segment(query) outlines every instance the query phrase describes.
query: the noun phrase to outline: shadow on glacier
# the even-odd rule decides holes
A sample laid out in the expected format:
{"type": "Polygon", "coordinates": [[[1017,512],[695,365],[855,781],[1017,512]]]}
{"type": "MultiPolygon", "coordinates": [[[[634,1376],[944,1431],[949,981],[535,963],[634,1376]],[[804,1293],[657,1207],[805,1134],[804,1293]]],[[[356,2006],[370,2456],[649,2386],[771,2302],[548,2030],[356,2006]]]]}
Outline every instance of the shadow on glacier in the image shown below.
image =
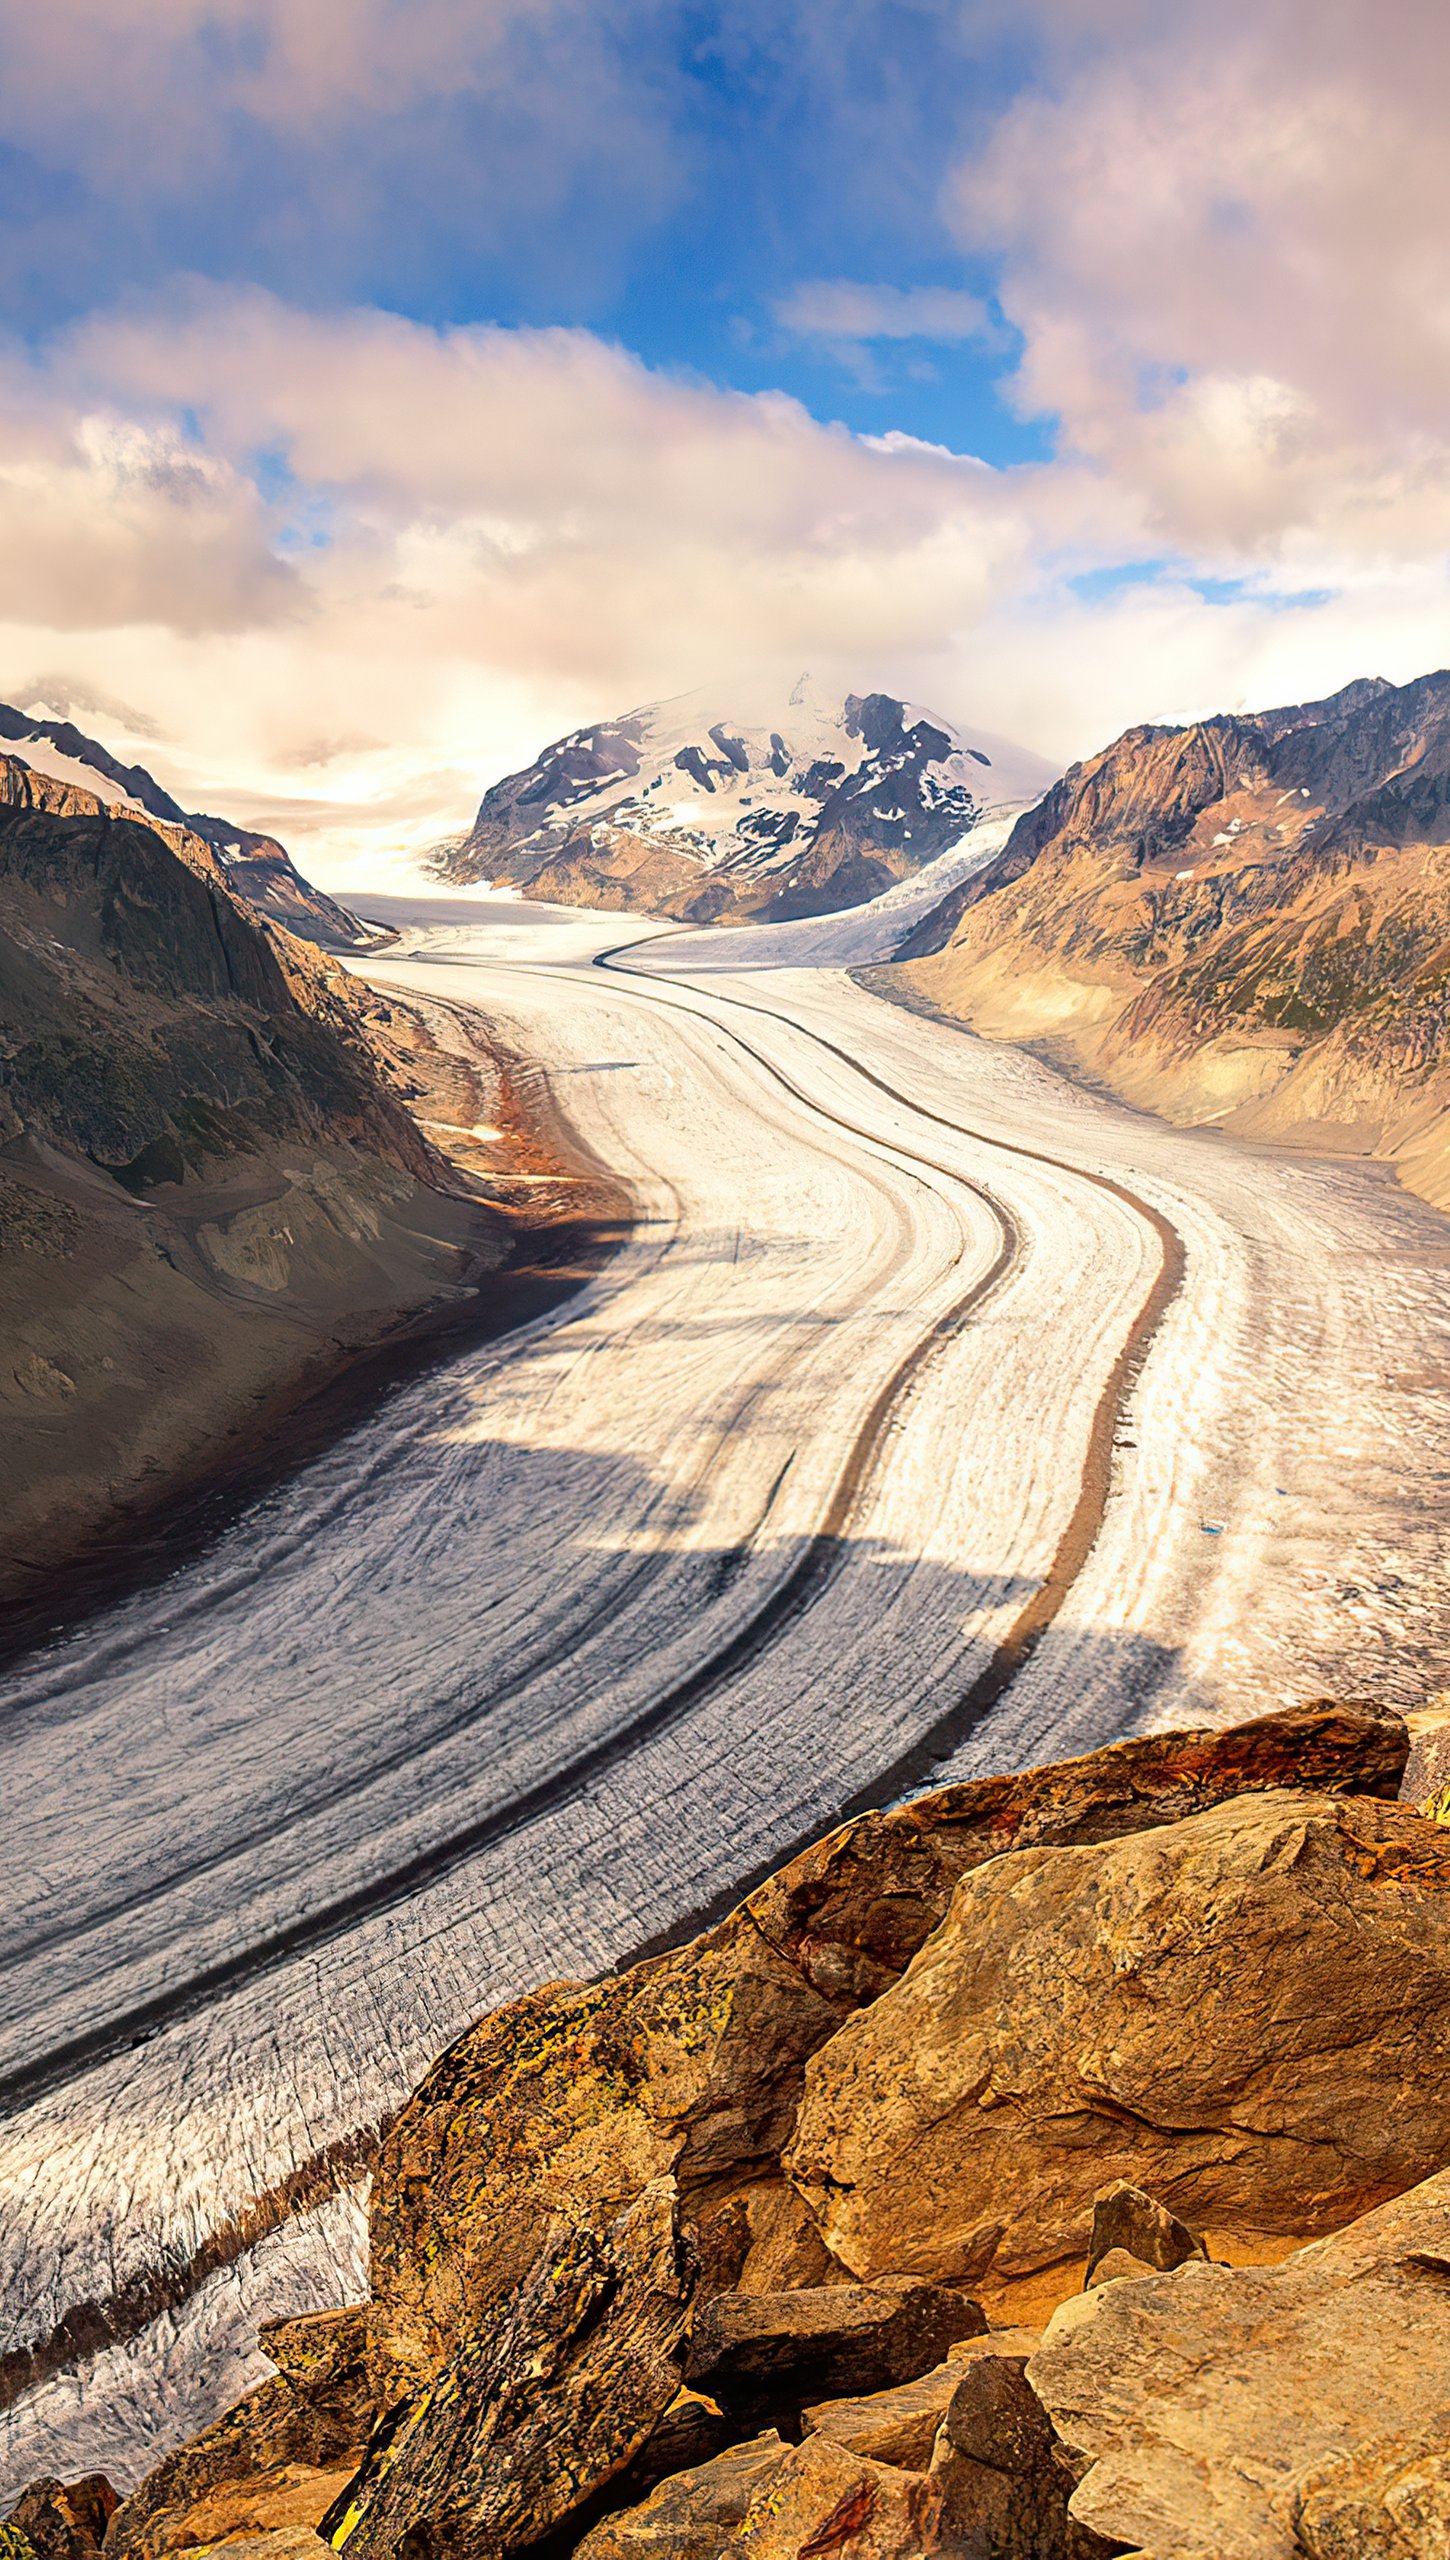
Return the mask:
{"type": "MultiPolygon", "coordinates": [[[[704,1823],[735,1781],[769,1805],[770,1864],[860,1806],[896,1801],[946,1775],[1084,1747],[1144,1722],[1178,1681],[1173,1650],[1121,1632],[1049,1628],[1034,1659],[983,1694],[996,1647],[1037,1584],[842,1534],[702,1545],[695,1494],[659,1481],[640,1458],[471,1440],[449,1456],[474,1498],[461,1515],[439,1499],[435,1455],[420,1449],[430,1499],[418,1516],[389,1469],[337,1504],[334,1480],[323,1504],[354,1542],[347,1572],[338,1569],[297,1484],[236,1524],[229,1544],[253,1540],[251,1556],[216,1553],[131,1608],[124,1640],[85,1640],[44,1662],[46,1699],[0,1727],[0,1789],[29,1809],[11,1838],[27,1861],[37,1822],[54,1845],[47,1890],[15,1873],[5,1965],[13,2025],[0,2071],[0,2099],[21,2103],[29,2090],[341,1936],[595,1792],[633,1763],[645,1796],[664,1788],[704,1823]],[[1052,1647],[1071,1639],[1071,1730],[1020,1756],[996,1732],[1006,1706],[1052,1647]],[[102,1943],[113,1961],[117,2009],[65,2052],[50,2049],[47,2004],[102,1943]],[[127,1988],[167,1949],[174,1959],[164,1991],[131,1998],[127,1988]],[[508,1589],[511,1555],[525,1576],[508,1589]]],[[[723,1831],[703,1861],[721,1894],[746,1890],[723,1831]]]]}

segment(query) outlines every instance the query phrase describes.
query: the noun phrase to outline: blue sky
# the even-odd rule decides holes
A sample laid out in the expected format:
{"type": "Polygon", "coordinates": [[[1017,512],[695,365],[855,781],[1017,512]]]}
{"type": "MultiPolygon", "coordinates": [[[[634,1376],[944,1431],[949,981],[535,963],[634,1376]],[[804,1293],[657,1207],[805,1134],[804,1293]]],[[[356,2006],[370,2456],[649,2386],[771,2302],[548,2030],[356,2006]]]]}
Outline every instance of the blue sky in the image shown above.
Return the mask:
{"type": "Polygon", "coordinates": [[[912,0],[816,12],[681,5],[617,12],[594,147],[584,147],[556,87],[569,62],[521,35],[512,83],[400,100],[394,111],[292,129],[237,97],[237,68],[265,59],[264,15],[224,30],[204,18],[181,72],[188,115],[212,92],[207,149],[150,186],[85,151],[86,116],[75,116],[75,149],[42,118],[0,143],[0,216],[11,252],[0,274],[0,311],[32,340],[100,302],[157,290],[178,274],[260,284],[306,304],[363,301],[431,322],[584,327],[615,337],[646,360],[750,391],[778,388],[867,435],[893,428],[1001,463],[1043,455],[1051,432],[1001,395],[1020,341],[994,301],[994,266],[954,238],[943,199],[953,171],[1027,76],[1029,49],[1003,26],[912,0]],[[971,295],[984,305],[981,333],[894,337],[835,339],[781,321],[794,290],[822,278],[910,293],[971,295]],[[478,178],[502,159],[512,177],[496,188],[478,178]],[[606,130],[613,116],[628,128],[617,153],[606,130]]]}
{"type": "Polygon", "coordinates": [[[154,752],[177,786],[350,856],[364,840],[422,842],[462,822],[481,784],[577,721],[707,680],[883,684],[1064,761],[1134,721],[1306,696],[1371,671],[1403,678],[1450,658],[1450,332],[1444,326],[1450,175],[1441,129],[1450,22],[1429,0],[1106,0],[212,0],[53,0],[0,22],[0,695],[44,689],[154,752]]]}

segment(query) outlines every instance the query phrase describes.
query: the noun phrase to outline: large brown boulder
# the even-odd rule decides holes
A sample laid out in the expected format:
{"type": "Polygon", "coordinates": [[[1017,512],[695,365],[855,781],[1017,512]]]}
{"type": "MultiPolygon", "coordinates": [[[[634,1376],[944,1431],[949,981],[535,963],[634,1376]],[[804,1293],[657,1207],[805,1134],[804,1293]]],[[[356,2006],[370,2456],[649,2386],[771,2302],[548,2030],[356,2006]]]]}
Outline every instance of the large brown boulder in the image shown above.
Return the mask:
{"type": "Polygon", "coordinates": [[[741,2560],[918,2560],[940,2548],[941,2506],[934,2485],[923,2475],[872,2461],[821,2435],[809,2437],[768,2473],[753,2495],[744,2521],[728,2549],[741,2560]]]}
{"type": "Polygon", "coordinates": [[[106,2539],[107,2560],[149,2560],[243,2534],[314,2527],[348,2479],[362,2453],[372,2416],[365,2364],[366,2312],[356,2307],[268,2323],[261,2332],[261,2348],[281,2369],[205,2431],[164,2458],[117,2510],[106,2539]]]}
{"type": "Polygon", "coordinates": [[[1232,2269],[1192,2259],[1174,2272],[1105,2287],[1063,2306],[1027,2368],[1027,2378],[1077,2482],[1070,2514],[1107,2541],[1146,2560],[1424,2560],[1447,2549],[1450,2488],[1450,2173],[1445,2171],[1339,2232],[1270,2267],[1232,2269]]]}
{"type": "Polygon", "coordinates": [[[1192,2257],[1209,2255],[1201,2236],[1190,2229],[1157,2200],[1126,2179],[1115,2179],[1093,2199],[1084,2286],[1090,2286],[1110,2259],[1123,2258],[1148,2271],[1169,2271],[1192,2257]]]}
{"type": "Polygon", "coordinates": [[[915,2379],[935,2366],[958,2341],[984,2334],[988,2324],[979,2306],[959,2290],[927,2284],[810,2288],[779,2294],[726,2293],[705,2304],[696,2319],[688,2364],[689,2378],[735,2415],[793,2416],[807,2403],[852,2392],[873,2392],[915,2379]]]}
{"type": "Polygon", "coordinates": [[[895,1987],[845,2024],[811,2063],[788,2164],[834,2253],[860,2277],[901,2269],[952,2280],[1023,2271],[1083,2253],[1093,2199],[1111,2176],[1130,2178],[1198,2227],[1298,2234],[1335,2227],[1450,2158],[1450,1836],[1406,1807],[1283,1791],[1241,1798],[1178,1823],[1090,1848],[1015,1851],[963,1879],[946,1920],[895,1987]]]}
{"type": "Polygon", "coordinates": [[[550,2220],[613,2213],[658,2175],[675,2176],[687,2220],[699,2228],[709,2288],[819,2285],[841,2274],[779,2173],[809,2059],[859,2005],[887,1991],[945,1916],[960,1879],[1011,1850],[1105,1840],[1187,1817],[1224,1798],[1288,1783],[1393,1797],[1409,1747],[1403,1721],[1372,1708],[1328,1704],[1289,1711],[1229,1729],[1150,1736],[1057,1765],[947,1788],[894,1812],[861,1815],[791,1861],[728,1920],[681,1950],[593,1984],[550,1984],[483,2020],[439,2060],[404,2109],[383,2150],[371,2209],[374,2373],[380,2402],[416,2388],[446,2358],[452,2340],[523,2277],[550,2220]]]}
{"type": "Polygon", "coordinates": [[[744,1907],[753,1925],[828,1998],[854,2009],[890,1987],[944,1917],[961,1876],[1009,1850],[1097,1843],[1184,1819],[1238,1795],[1285,1787],[1396,1798],[1411,1747],[1404,1719],[1373,1704],[1322,1701],[1225,1728],[1174,1731],[1135,1738],[1078,1758],[949,1786],[889,1812],[861,1815],[801,1853],[761,1886],[744,1907]]]}
{"type": "Polygon", "coordinates": [[[550,2534],[627,2468],[675,2399],[682,2377],[696,2269],[680,2235],[674,2183],[659,2179],[607,2229],[557,2224],[516,2292],[464,2338],[429,2387],[384,2417],[361,2469],[323,2520],[321,2531],[350,2560],[492,2560],[550,2534]]]}
{"type": "Polygon", "coordinates": [[[683,1953],[593,1985],[550,1985],[487,2019],[437,2064],[403,2112],[381,2155],[371,2215],[375,2366],[380,2402],[419,2386],[442,2363],[456,2335],[483,2322],[492,2303],[520,2281],[552,2219],[591,2220],[617,2212],[657,2177],[675,2176],[686,2199],[723,2183],[737,2187],[775,2159],[789,2131],[804,2061],[842,2017],[750,1927],[731,1922],[683,1953]]]}
{"type": "Polygon", "coordinates": [[[577,2560],[722,2560],[747,2512],[752,2495],[786,2458],[787,2446],[772,2429],[719,2454],[711,2460],[664,2478],[642,2503],[605,2518],[577,2546],[577,2560]]]}
{"type": "Polygon", "coordinates": [[[962,2366],[931,2457],[931,2480],[940,2497],[943,2539],[959,2560],[1069,2560],[1068,2501],[1072,2478],[1058,2460],[1052,2427],[1025,2377],[1027,2354],[1008,2340],[995,2354],[989,2349],[962,2366]]]}

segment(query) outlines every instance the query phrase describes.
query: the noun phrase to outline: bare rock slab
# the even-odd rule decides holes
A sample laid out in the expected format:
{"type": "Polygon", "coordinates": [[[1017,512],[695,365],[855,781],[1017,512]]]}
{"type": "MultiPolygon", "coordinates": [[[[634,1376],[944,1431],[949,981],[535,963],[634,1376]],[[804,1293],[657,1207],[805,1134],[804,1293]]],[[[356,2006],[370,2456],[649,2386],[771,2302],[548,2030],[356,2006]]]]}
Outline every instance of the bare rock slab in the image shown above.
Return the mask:
{"type": "Polygon", "coordinates": [[[1296,2489],[1293,2505],[1295,2548],[1309,2560],[1435,2560],[1450,2548],[1450,2454],[1443,2421],[1373,2439],[1304,2477],[1296,2489]]]}
{"type": "Polygon", "coordinates": [[[729,2293],[705,2304],[698,2313],[689,2361],[690,2379],[739,2415],[765,2410],[785,2414],[822,2399],[882,2390],[913,2380],[943,2360],[954,2342],[984,2333],[988,2324],[979,2306],[957,2290],[929,2285],[847,2285],[768,2295],[729,2293]]]}
{"type": "Polygon", "coordinates": [[[939,2429],[962,2376],[960,2365],[948,2361],[913,2381],[880,2392],[828,2400],[804,2410],[803,2427],[806,2434],[820,2434],[874,2462],[925,2471],[930,2464],[939,2429]]]}
{"type": "Polygon", "coordinates": [[[1131,2284],[1108,2285],[1063,2307],[1025,2373],[1078,2480],[1070,2515],[1112,2545],[1153,2560],[1422,2560],[1444,2550],[1450,2464],[1450,2171],[1442,2174],[1271,2268],[1230,2269],[1196,2261],[1131,2284]]]}
{"type": "Polygon", "coordinates": [[[773,2429],[661,2481],[643,2503],[601,2521],[577,2547],[576,2560],[721,2560],[747,2513],[752,2495],[785,2459],[788,2447],[773,2429]]]}
{"type": "Polygon", "coordinates": [[[895,1981],[944,1917],[961,1877],[1010,1850],[1101,1842],[1188,1818],[1233,1797],[1292,1786],[1318,1792],[1397,1796],[1411,1743],[1404,1719],[1375,1705],[1321,1701],[1280,1711],[1224,1729],[1191,1729],[1138,1737],[1083,1756],[939,1789],[892,1811],[861,1815],[801,1853],[758,1888],[745,1907],[757,1928],[828,1999],[850,2009],[877,1998],[895,1981]]]}
{"type": "Polygon", "coordinates": [[[792,2450],[757,2490],[730,2550],[742,2560],[919,2560],[940,2548],[940,2500],[932,2484],[923,2475],[868,2461],[819,2434],[792,2450]]]}
{"type": "Polygon", "coordinates": [[[681,2240],[674,2182],[659,2179],[607,2229],[558,2225],[513,2297],[462,2343],[430,2387],[385,2418],[359,2472],[323,2520],[322,2532],[350,2560],[388,2560],[405,2549],[409,2560],[488,2560],[539,2539],[579,2509],[639,2452],[679,2391],[696,2270],[681,2240]]]}
{"type": "Polygon", "coordinates": [[[897,1984],[847,2021],[811,2062],[787,2165],[835,2256],[862,2278],[906,2268],[943,2281],[1018,2273],[1084,2253],[1093,2199],[1112,2176],[1133,2181],[1195,2226],[1292,2233],[1329,2229],[1425,2176],[1450,2156],[1450,1835],[1410,1809],[1374,1800],[1270,1790],[1102,1846],[1014,1851],[963,1877],[947,1917],[897,1984]]]}

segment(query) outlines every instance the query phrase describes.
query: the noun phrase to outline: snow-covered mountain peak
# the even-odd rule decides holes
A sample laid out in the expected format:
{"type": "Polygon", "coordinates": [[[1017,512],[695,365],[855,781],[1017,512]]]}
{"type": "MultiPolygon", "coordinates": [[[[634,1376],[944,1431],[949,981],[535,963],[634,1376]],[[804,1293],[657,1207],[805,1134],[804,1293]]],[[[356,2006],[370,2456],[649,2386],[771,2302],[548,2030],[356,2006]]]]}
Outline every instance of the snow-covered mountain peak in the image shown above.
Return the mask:
{"type": "Polygon", "coordinates": [[[469,837],[439,852],[439,867],[452,879],[510,881],[537,896],[687,916],[694,920],[829,912],[870,898],[960,841],[989,810],[1038,796],[1052,775],[1041,761],[881,691],[823,698],[803,674],[786,697],[746,686],[700,688],[569,733],[486,794],[469,837]]]}

